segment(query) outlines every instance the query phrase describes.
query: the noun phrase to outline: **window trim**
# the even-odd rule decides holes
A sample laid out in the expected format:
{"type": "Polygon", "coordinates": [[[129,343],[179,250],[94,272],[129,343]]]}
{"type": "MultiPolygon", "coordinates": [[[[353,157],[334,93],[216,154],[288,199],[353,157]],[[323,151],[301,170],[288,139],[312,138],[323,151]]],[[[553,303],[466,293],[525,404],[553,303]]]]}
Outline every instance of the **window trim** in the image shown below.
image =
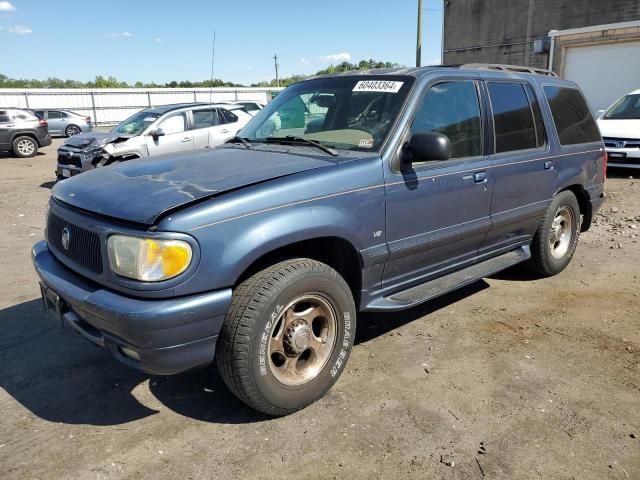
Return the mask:
{"type": "Polygon", "coordinates": [[[416,170],[422,170],[436,166],[448,166],[460,163],[469,163],[487,157],[485,137],[486,132],[485,117],[485,106],[483,98],[483,94],[480,83],[482,79],[475,77],[457,77],[441,77],[425,86],[419,97],[406,125],[402,136],[404,140],[400,144],[400,149],[409,141],[411,134],[411,127],[422,105],[424,98],[431,88],[443,83],[464,82],[472,82],[475,88],[478,102],[480,125],[480,143],[481,151],[480,155],[452,158],[448,160],[431,160],[419,162],[413,162],[413,168],[416,170]]]}
{"type": "MultiPolygon", "coordinates": [[[[482,82],[485,84],[487,99],[492,127],[493,139],[493,144],[492,155],[507,155],[513,153],[524,153],[540,151],[546,151],[548,148],[548,134],[545,135],[546,139],[544,145],[539,147],[537,145],[537,129],[535,123],[535,115],[533,114],[532,105],[529,99],[525,85],[529,85],[534,93],[535,96],[535,89],[530,81],[522,79],[486,79],[482,82]],[[495,118],[491,96],[489,90],[489,83],[521,84],[529,105],[529,109],[531,112],[534,128],[534,132],[536,133],[536,147],[500,152],[496,152],[496,141],[495,118]]],[[[544,125],[544,116],[538,99],[538,103],[540,110],[541,118],[544,125]]],[[[547,129],[545,124],[545,133],[547,133],[547,129]]]]}

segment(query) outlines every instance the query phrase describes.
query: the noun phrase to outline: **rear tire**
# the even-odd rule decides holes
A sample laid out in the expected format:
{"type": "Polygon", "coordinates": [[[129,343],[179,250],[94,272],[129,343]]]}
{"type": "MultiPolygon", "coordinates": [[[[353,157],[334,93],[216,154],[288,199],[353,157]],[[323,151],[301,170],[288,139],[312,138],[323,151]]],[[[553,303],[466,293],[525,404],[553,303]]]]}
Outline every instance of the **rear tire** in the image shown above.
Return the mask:
{"type": "Polygon", "coordinates": [[[564,270],[571,260],[576,248],[580,232],[580,211],[578,202],[574,194],[569,191],[563,191],[554,197],[538,228],[531,245],[532,257],[526,265],[532,270],[544,276],[553,276],[564,270]]]}
{"type": "Polygon", "coordinates": [[[31,137],[27,136],[20,136],[15,138],[12,144],[13,153],[18,157],[23,158],[33,157],[37,153],[38,149],[38,145],[35,139],[31,137]]]}
{"type": "Polygon", "coordinates": [[[300,258],[281,262],[255,274],[240,284],[234,291],[231,305],[217,343],[216,359],[221,376],[228,387],[238,398],[255,410],[274,416],[290,414],[312,403],[324,395],[338,379],[348,359],[355,336],[356,316],[354,300],[348,285],[336,271],[327,265],[311,259],[300,258]]]}
{"type": "Polygon", "coordinates": [[[65,129],[65,135],[66,137],[70,137],[78,134],[81,133],[81,128],[76,125],[70,124],[72,125],[68,125],[65,129]]]}

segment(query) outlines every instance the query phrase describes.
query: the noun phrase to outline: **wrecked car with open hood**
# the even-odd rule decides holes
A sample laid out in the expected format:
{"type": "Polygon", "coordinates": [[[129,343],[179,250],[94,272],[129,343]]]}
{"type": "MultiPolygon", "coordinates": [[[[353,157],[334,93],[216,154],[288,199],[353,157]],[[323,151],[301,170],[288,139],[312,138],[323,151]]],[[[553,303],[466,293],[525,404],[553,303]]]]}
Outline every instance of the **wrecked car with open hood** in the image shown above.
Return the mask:
{"type": "Polygon", "coordinates": [[[92,132],[76,135],[66,140],[58,150],[56,177],[61,180],[85,171],[129,160],[165,154],[193,151],[215,147],[235,135],[252,117],[244,111],[241,105],[223,105],[200,103],[167,105],[146,109],[133,115],[108,132],[92,132]]]}

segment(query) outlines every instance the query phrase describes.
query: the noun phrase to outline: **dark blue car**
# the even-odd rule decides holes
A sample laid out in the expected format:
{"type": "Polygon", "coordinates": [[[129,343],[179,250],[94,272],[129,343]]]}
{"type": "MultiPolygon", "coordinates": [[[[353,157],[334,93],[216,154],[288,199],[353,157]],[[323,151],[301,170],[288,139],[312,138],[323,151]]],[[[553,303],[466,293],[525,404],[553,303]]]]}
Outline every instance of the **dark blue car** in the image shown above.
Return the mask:
{"type": "Polygon", "coordinates": [[[275,98],[229,144],[210,151],[158,157],[95,170],[55,185],[49,207],[45,241],[34,245],[33,260],[40,278],[44,305],[58,321],[66,323],[128,365],[154,374],[173,374],[215,362],[225,382],[239,398],[257,410],[274,415],[288,414],[320,398],[344,371],[354,339],[358,312],[403,310],[521,262],[545,277],[561,272],[572,259],[580,232],[588,229],[604,198],[605,154],[599,132],[578,86],[549,74],[475,68],[411,68],[348,73],[311,79],[292,85],[275,98]]]}

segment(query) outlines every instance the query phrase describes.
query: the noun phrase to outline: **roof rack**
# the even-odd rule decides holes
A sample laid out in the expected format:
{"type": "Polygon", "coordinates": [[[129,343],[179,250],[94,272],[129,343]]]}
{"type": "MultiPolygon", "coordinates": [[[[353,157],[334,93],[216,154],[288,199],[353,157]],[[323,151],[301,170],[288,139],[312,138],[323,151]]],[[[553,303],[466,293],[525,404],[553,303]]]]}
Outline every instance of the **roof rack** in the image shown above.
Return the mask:
{"type": "Polygon", "coordinates": [[[467,69],[477,69],[492,70],[507,71],[523,73],[530,73],[549,76],[557,77],[557,74],[551,70],[533,67],[513,65],[501,64],[475,63],[460,65],[460,68],[467,69]]]}

